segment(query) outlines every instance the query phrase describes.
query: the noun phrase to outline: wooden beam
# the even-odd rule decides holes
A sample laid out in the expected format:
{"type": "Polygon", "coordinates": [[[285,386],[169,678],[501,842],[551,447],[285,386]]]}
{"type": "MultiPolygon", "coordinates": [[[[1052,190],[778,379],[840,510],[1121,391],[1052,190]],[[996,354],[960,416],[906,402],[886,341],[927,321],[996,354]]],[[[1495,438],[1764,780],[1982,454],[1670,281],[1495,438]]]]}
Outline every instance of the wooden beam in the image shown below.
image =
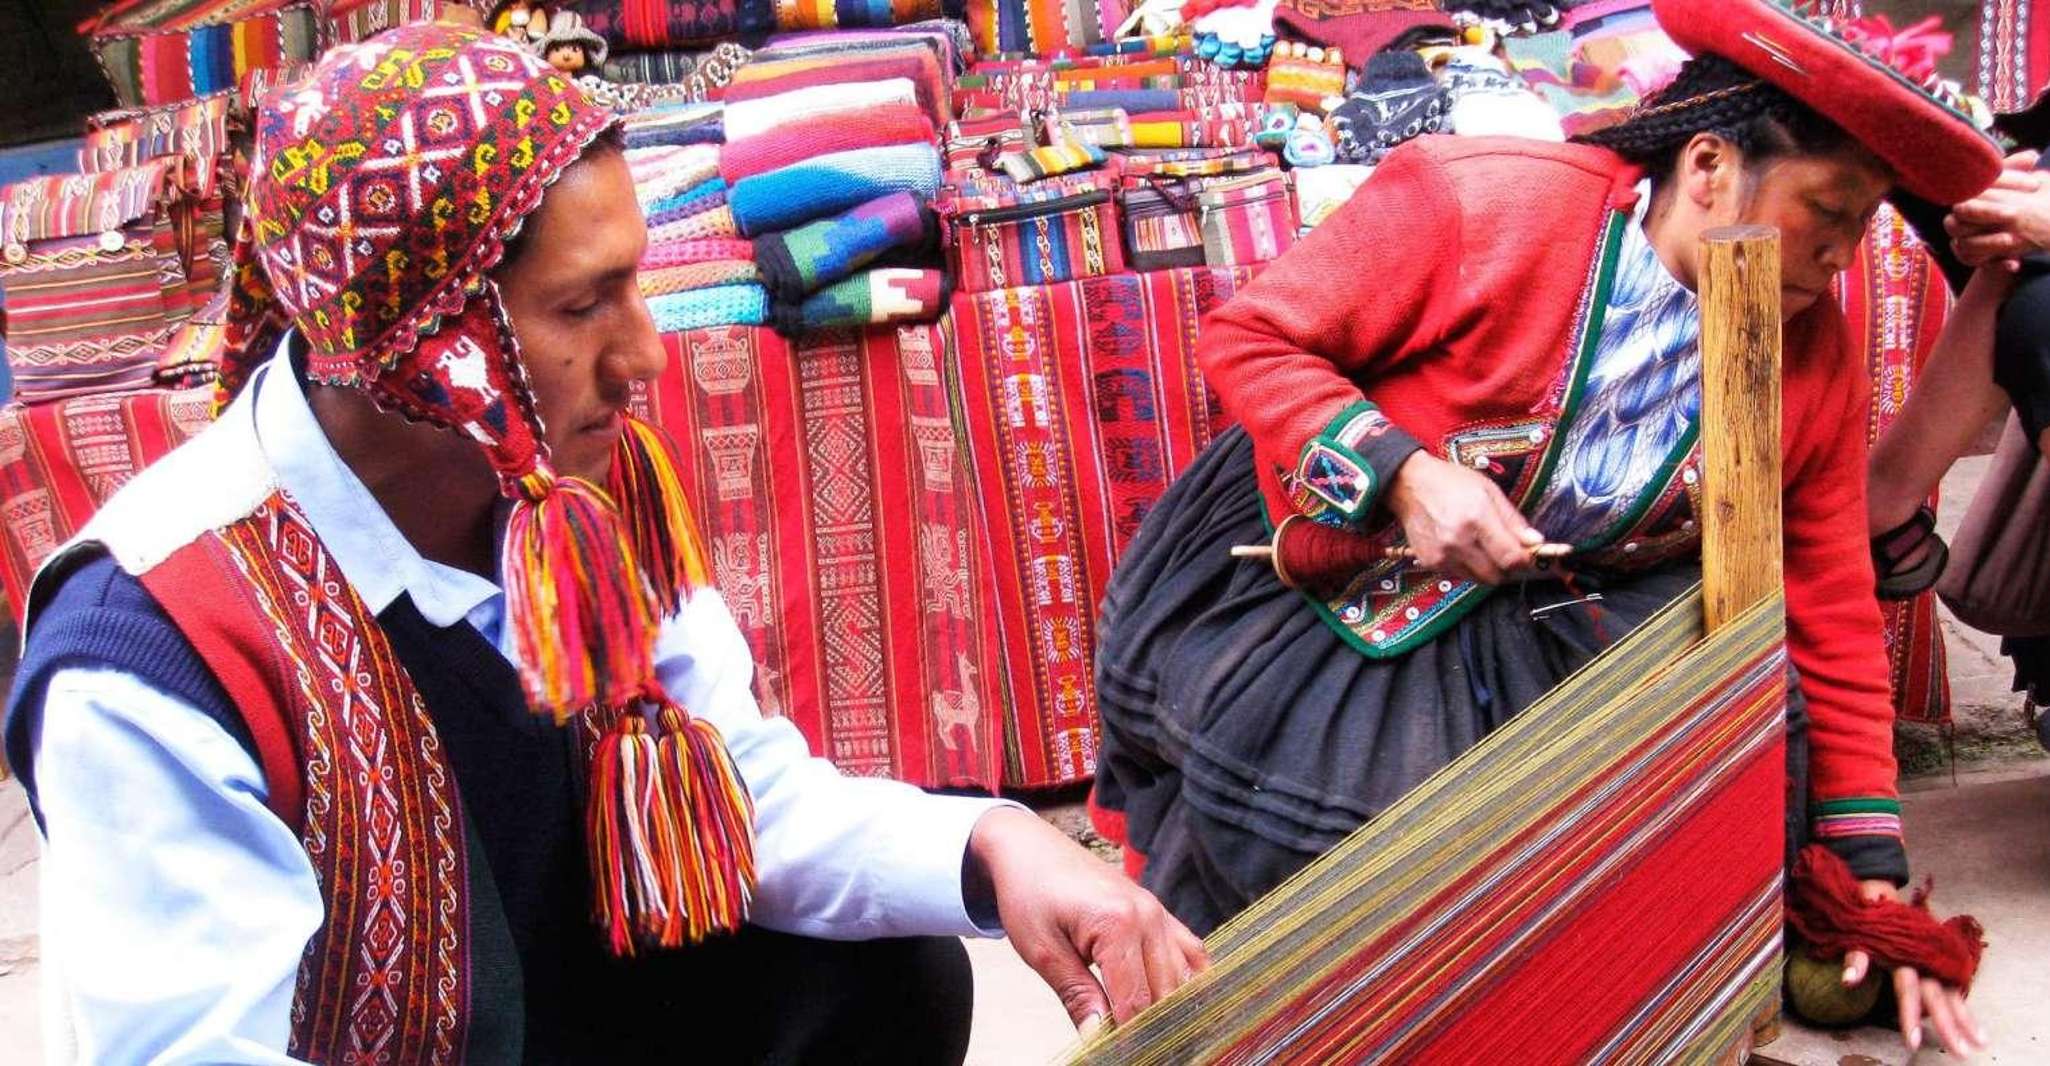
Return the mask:
{"type": "Polygon", "coordinates": [[[1703,235],[1700,276],[1703,480],[1701,518],[1705,625],[1711,633],[1763,599],[1779,592],[1783,584],[1781,519],[1782,459],[1780,444],[1781,293],[1778,231],[1766,226],[1729,226],[1710,230],[1703,235]]]}

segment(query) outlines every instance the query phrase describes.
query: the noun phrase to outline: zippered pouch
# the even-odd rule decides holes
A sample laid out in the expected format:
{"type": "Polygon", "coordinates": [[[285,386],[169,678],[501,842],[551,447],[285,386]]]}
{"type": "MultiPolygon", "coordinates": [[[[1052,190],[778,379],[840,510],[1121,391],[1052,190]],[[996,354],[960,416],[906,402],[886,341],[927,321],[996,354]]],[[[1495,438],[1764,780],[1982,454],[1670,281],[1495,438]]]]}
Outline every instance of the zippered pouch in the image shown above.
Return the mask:
{"type": "Polygon", "coordinates": [[[1278,257],[1294,243],[1297,227],[1295,209],[1287,175],[1281,173],[1207,189],[1198,196],[1198,212],[1206,262],[1214,267],[1261,263],[1278,257]]]}
{"type": "Polygon", "coordinates": [[[1103,188],[1049,198],[1017,199],[1007,204],[958,203],[949,211],[947,222],[949,257],[961,292],[978,292],[1017,286],[1053,283],[1120,272],[1127,268],[1111,192],[1103,188]]]}

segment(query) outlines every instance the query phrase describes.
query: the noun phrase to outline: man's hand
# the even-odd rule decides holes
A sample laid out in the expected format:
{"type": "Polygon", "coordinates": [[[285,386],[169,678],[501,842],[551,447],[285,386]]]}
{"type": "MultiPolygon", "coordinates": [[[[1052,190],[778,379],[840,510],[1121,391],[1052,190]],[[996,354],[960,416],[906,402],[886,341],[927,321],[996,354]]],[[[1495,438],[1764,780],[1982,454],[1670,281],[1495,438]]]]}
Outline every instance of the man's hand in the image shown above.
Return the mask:
{"type": "Polygon", "coordinates": [[[994,894],[1003,927],[1015,950],[1055,991],[1074,1023],[1088,1035],[1107,1016],[1123,1023],[1209,966],[1203,945],[1150,894],[1030,812],[1008,807],[992,810],[978,821],[967,845],[971,876],[985,877],[994,894]],[[1093,963],[1102,974],[1101,982],[1089,968],[1093,963]]]}
{"type": "Polygon", "coordinates": [[[1956,205],[1944,223],[1960,261],[1974,268],[1993,264],[2015,269],[2021,256],[2050,247],[2050,172],[2036,170],[2037,152],[2023,152],[2010,156],[1996,184],[1974,198],[1956,205]]]}
{"type": "Polygon", "coordinates": [[[1493,481],[1478,473],[1417,450],[1398,469],[1388,494],[1388,506],[1401,525],[1420,566],[1493,586],[1532,564],[1532,549],[1545,541],[1543,536],[1530,526],[1493,481]]]}
{"type": "MultiPolygon", "coordinates": [[[[1919,1049],[1922,1039],[1922,1019],[1926,1016],[1934,1026],[1946,1049],[1955,1055],[1964,1056],[1987,1050],[1987,1036],[1969,1010],[1963,993],[1932,978],[1921,977],[1911,968],[1901,967],[1893,972],[1900,1024],[1904,1042],[1911,1051],[1919,1049]]],[[[1870,967],[1870,956],[1861,950],[1846,953],[1843,983],[1848,987],[1864,981],[1870,967]]],[[[1898,891],[1891,882],[1883,880],[1861,881],[1861,896],[1868,901],[1884,898],[1898,900],[1898,891]]]]}

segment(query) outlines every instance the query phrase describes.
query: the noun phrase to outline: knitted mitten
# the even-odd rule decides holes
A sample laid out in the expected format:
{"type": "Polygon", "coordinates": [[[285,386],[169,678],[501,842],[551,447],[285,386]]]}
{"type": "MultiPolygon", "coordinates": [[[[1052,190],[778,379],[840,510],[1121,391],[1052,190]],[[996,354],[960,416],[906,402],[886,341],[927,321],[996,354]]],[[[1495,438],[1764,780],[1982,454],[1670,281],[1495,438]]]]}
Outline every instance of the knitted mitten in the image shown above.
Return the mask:
{"type": "Polygon", "coordinates": [[[1370,59],[1361,84],[1332,114],[1332,124],[1336,132],[1338,157],[1345,162],[1376,164],[1395,146],[1421,135],[1442,131],[1450,101],[1420,56],[1410,51],[1378,53],[1370,59]]]}

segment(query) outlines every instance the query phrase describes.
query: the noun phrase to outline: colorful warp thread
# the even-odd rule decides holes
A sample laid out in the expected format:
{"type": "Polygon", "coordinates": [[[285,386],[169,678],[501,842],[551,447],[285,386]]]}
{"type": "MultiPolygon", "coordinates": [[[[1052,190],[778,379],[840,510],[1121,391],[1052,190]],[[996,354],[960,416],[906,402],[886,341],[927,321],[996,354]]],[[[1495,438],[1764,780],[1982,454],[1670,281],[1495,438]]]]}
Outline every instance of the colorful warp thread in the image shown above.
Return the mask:
{"type": "Polygon", "coordinates": [[[996,786],[1003,739],[1001,689],[990,664],[995,640],[976,561],[975,497],[949,410],[945,332],[931,325],[830,334],[793,347],[768,330],[726,326],[664,336],[671,364],[643,393],[646,416],[676,439],[684,484],[703,526],[717,584],[757,663],[753,686],[765,713],[790,717],[818,753],[852,775],[891,777],[923,786],[996,786]]]}
{"type": "Polygon", "coordinates": [[[713,287],[742,284],[759,284],[762,275],[752,260],[710,260],[650,270],[643,269],[636,279],[642,296],[651,297],[713,287]]]}
{"type": "Polygon", "coordinates": [[[325,17],[335,43],[356,42],[395,26],[413,22],[434,20],[443,10],[452,6],[470,6],[466,0],[330,0],[325,17]]]}
{"type": "Polygon", "coordinates": [[[658,331],[669,333],[725,324],[761,325],[767,318],[767,294],[759,284],[737,283],[700,288],[654,296],[646,301],[658,331]]]}
{"type": "Polygon", "coordinates": [[[718,173],[730,185],[750,177],[793,165],[817,156],[864,148],[929,143],[934,139],[934,127],[923,111],[910,104],[885,104],[862,113],[830,114],[799,125],[786,127],[727,142],[719,154],[718,173]]]}
{"type": "Polygon", "coordinates": [[[1193,362],[1200,320],[1250,280],[1251,271],[1194,268],[1107,276],[1050,286],[1013,287],[953,297],[949,318],[961,383],[962,418],[981,520],[987,527],[985,573],[999,645],[989,661],[1010,694],[1013,740],[1006,759],[1005,785],[1032,789],[1083,780],[1095,772],[1096,715],[1093,679],[1095,607],[1117,558],[1168,485],[1227,423],[1193,362]]]}
{"type": "Polygon", "coordinates": [[[938,189],[941,178],[939,154],[931,143],[850,150],[830,154],[742,180],[732,187],[727,199],[742,234],[752,236],[825,217],[894,192],[915,192],[930,198],[938,189]]]}
{"type": "Polygon", "coordinates": [[[834,3],[812,2],[789,2],[776,4],[776,28],[783,31],[830,30],[880,28],[941,18],[945,13],[945,5],[939,0],[840,0],[834,3]]]}
{"type": "Polygon", "coordinates": [[[929,248],[935,245],[938,237],[935,215],[918,196],[910,193],[895,193],[858,206],[845,214],[788,231],[766,235],[753,243],[754,256],[772,298],[785,303],[801,301],[806,295],[853,275],[857,270],[893,251],[929,248]]]}
{"type": "Polygon", "coordinates": [[[913,83],[902,77],[872,82],[825,84],[728,104],[723,117],[726,140],[737,141],[791,125],[810,122],[830,115],[858,115],[891,104],[917,105],[913,83]]]}
{"type": "Polygon", "coordinates": [[[626,155],[638,202],[644,215],[653,213],[653,205],[673,198],[718,179],[721,149],[714,144],[627,149],[626,155]]]}
{"type": "Polygon", "coordinates": [[[722,107],[715,105],[689,105],[685,106],[662,106],[638,113],[625,120],[624,133],[626,144],[630,150],[668,146],[717,145],[725,139],[722,107]]]}
{"type": "Polygon", "coordinates": [[[87,522],[103,502],[141,470],[204,428],[211,420],[212,390],[200,388],[181,391],[147,390],[86,395],[33,406],[10,404],[0,408],[0,528],[6,535],[0,549],[0,578],[17,624],[22,620],[30,578],[48,557],[87,522]]]}
{"type": "Polygon", "coordinates": [[[1099,1063],[1521,1062],[1528,1063],[1717,1061],[1745,1046],[1754,1016],[1779,996],[1786,667],[1782,601],[1765,600],[1704,640],[1699,592],[1683,597],[1211,937],[1212,969],[1201,979],[1082,1049],[1076,1061],[1099,1063]]]}
{"type": "Polygon", "coordinates": [[[675,242],[709,239],[736,238],[739,232],[724,193],[698,201],[701,210],[686,213],[660,223],[650,222],[648,238],[651,248],[675,242]]]}
{"type": "Polygon", "coordinates": [[[788,337],[798,337],[830,330],[933,321],[945,310],[949,279],[945,271],[903,268],[883,268],[857,274],[805,298],[801,304],[777,303],[771,306],[770,321],[778,332],[788,337]]]}
{"type": "MultiPolygon", "coordinates": [[[[1924,246],[1895,210],[1883,204],[1857,249],[1850,269],[1838,279],[1837,286],[1851,334],[1861,349],[1873,388],[1868,436],[1873,441],[1900,415],[1912,386],[1940,334],[1951,307],[1950,292],[1924,246]]],[[[1933,593],[1927,592],[1908,601],[1881,603],[1894,709],[1899,720],[1942,726],[1953,721],[1946,651],[1933,593]]]]}

